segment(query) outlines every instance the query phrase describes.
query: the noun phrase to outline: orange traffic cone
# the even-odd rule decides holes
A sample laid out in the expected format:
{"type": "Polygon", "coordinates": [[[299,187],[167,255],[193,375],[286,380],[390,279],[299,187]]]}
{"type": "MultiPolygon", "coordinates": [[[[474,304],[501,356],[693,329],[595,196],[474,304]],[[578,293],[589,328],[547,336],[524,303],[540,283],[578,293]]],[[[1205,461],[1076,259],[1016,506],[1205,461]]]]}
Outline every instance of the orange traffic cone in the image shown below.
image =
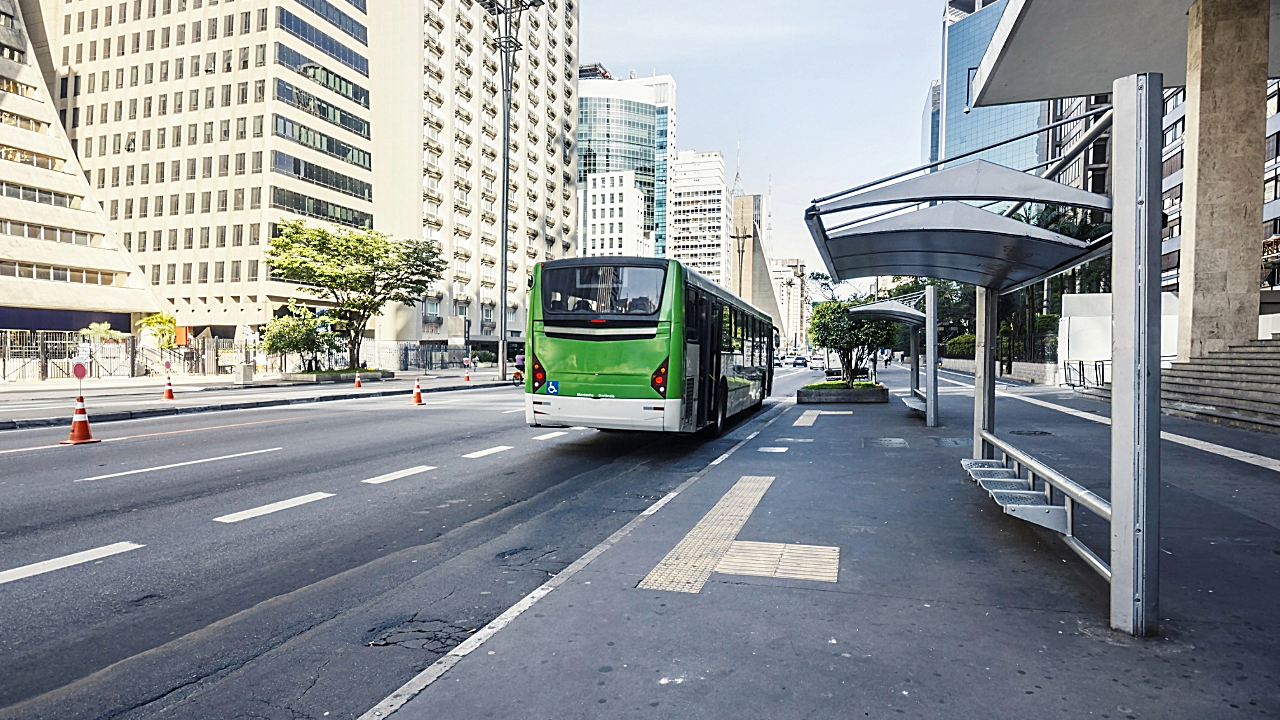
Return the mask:
{"type": "Polygon", "coordinates": [[[172,387],[171,382],[171,378],[167,376],[166,381],[166,386],[163,395],[162,400],[175,400],[175,398],[172,387]]]}
{"type": "Polygon", "coordinates": [[[411,405],[424,405],[421,395],[420,384],[420,379],[415,377],[415,384],[412,395],[411,405]]]}
{"type": "Polygon", "coordinates": [[[464,367],[464,382],[469,382],[470,378],[469,377],[469,365],[465,366],[464,367]]]}
{"type": "Polygon", "coordinates": [[[62,444],[82,444],[99,442],[101,441],[92,437],[83,397],[78,395],[76,407],[74,411],[70,434],[68,439],[60,442],[62,444]]]}
{"type": "Polygon", "coordinates": [[[362,385],[358,369],[355,375],[354,388],[362,388],[362,385]]]}

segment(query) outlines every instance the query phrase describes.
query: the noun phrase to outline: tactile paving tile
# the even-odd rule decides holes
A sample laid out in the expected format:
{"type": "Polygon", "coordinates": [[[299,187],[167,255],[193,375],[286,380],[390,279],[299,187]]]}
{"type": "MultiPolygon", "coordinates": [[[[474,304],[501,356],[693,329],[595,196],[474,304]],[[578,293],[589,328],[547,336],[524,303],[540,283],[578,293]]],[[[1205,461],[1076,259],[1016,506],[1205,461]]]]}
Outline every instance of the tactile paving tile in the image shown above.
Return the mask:
{"type": "Polygon", "coordinates": [[[735,541],[715,569],[716,573],[726,574],[836,582],[838,578],[839,547],[759,542],[735,541]]]}
{"type": "Polygon", "coordinates": [[[774,476],[743,476],[636,587],[646,589],[698,593],[715,568],[729,550],[738,533],[775,478],[774,476]]]}

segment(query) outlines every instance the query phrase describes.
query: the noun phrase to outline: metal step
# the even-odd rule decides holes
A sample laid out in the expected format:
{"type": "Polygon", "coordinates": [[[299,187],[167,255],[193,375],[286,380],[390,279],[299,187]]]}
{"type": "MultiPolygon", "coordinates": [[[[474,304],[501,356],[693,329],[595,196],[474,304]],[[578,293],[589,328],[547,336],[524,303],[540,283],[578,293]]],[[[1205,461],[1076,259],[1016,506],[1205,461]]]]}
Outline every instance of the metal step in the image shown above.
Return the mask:
{"type": "Polygon", "coordinates": [[[1005,466],[1002,461],[991,459],[976,459],[966,458],[961,460],[962,467],[967,471],[976,468],[1004,468],[1005,466]]]}
{"type": "Polygon", "coordinates": [[[1015,480],[1019,479],[1019,476],[1014,470],[1006,468],[971,468],[968,472],[973,480],[978,481],[988,479],[1015,480]]]}
{"type": "Polygon", "coordinates": [[[1063,534],[1067,533],[1067,520],[1065,507],[1058,505],[1050,505],[1043,492],[1029,491],[992,491],[991,496],[1008,514],[1028,522],[1039,525],[1063,534]]]}
{"type": "Polygon", "coordinates": [[[989,492],[1028,491],[1032,490],[1025,481],[1019,480],[993,479],[985,479],[977,481],[981,487],[989,492]]]}
{"type": "Polygon", "coordinates": [[[901,397],[902,401],[909,409],[923,413],[927,412],[926,403],[912,396],[901,397]]]}

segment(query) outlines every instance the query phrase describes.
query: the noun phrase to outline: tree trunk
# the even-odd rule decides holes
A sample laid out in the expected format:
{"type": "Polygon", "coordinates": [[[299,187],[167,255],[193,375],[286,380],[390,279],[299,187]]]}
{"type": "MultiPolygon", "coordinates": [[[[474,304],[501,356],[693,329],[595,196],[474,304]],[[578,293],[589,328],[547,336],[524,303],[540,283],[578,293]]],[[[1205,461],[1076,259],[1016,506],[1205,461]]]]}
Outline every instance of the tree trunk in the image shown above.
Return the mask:
{"type": "Polygon", "coordinates": [[[349,361],[348,368],[359,368],[359,362],[360,348],[363,337],[363,328],[358,331],[352,331],[348,338],[348,355],[349,361]]]}

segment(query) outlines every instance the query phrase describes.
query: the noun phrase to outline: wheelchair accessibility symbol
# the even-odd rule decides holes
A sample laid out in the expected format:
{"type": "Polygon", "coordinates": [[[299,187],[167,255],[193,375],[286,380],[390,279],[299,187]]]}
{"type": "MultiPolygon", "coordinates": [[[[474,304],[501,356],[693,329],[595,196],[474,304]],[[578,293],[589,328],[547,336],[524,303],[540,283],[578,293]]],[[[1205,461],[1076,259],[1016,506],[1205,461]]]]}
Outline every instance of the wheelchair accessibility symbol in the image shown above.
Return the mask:
{"type": "Polygon", "coordinates": [[[546,391],[548,395],[558,395],[558,381],[548,381],[546,391]]]}

